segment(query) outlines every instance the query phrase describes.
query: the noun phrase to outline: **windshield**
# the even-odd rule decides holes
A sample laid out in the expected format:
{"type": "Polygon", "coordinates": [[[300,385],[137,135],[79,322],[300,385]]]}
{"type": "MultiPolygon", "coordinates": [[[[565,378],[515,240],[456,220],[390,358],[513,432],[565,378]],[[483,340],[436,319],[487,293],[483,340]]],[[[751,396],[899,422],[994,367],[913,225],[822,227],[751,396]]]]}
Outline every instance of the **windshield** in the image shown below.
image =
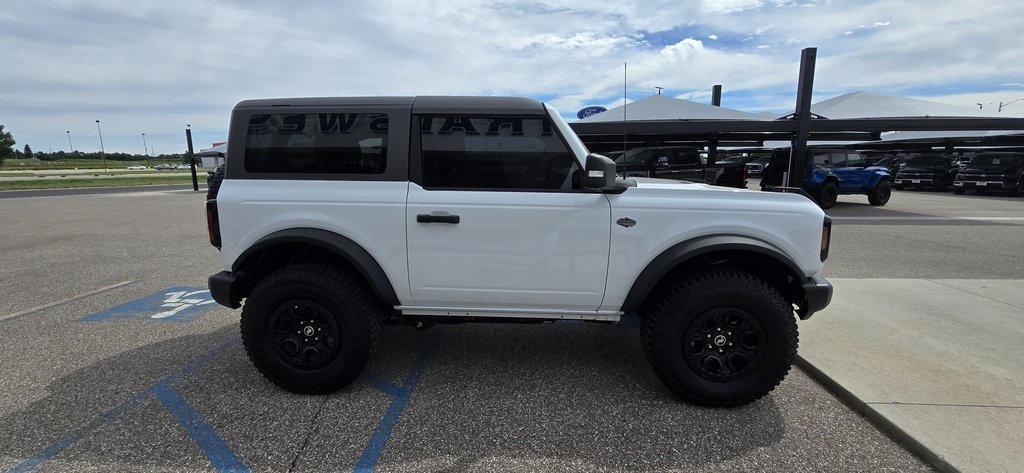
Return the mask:
{"type": "Polygon", "coordinates": [[[995,167],[1006,168],[1019,166],[1021,162],[1021,155],[993,155],[980,155],[972,159],[970,163],[970,167],[995,167]]]}
{"type": "Polygon", "coordinates": [[[949,165],[951,163],[946,158],[939,156],[918,156],[909,160],[908,165],[912,166],[929,167],[933,167],[949,165]]]}

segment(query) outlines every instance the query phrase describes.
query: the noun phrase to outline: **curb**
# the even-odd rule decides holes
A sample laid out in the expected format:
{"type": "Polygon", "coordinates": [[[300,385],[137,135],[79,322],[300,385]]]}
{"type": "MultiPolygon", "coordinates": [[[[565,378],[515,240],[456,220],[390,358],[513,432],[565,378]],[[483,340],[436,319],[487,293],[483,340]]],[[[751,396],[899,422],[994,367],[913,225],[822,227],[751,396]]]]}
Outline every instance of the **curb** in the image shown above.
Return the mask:
{"type": "Polygon", "coordinates": [[[838,397],[843,403],[856,412],[867,418],[873,425],[884,433],[891,439],[901,445],[913,454],[936,469],[943,472],[960,472],[957,468],[950,464],[938,453],[929,448],[890,420],[883,414],[856,396],[818,368],[801,356],[797,355],[796,364],[817,382],[838,397]]]}

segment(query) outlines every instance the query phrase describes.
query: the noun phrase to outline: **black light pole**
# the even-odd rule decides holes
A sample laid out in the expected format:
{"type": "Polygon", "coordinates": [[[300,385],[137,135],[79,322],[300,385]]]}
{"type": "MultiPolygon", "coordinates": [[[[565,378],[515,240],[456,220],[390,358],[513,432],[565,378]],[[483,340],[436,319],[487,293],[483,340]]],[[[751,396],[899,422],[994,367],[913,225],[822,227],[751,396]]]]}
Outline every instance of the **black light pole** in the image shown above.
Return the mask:
{"type": "Polygon", "coordinates": [[[105,151],[103,143],[101,130],[100,127],[100,120],[95,120],[97,127],[101,148],[101,159],[104,170],[106,170],[105,159],[105,151]]]}
{"type": "Polygon", "coordinates": [[[66,132],[69,145],[69,152],[73,153],[74,151],[74,146],[73,148],[70,132],[68,129],[66,132]]]}
{"type": "Polygon", "coordinates": [[[814,74],[816,58],[816,48],[806,48],[802,50],[795,113],[794,118],[797,123],[796,130],[791,143],[791,154],[788,172],[784,181],[783,185],[787,187],[793,185],[798,187],[802,185],[807,156],[807,142],[809,135],[811,120],[810,106],[812,97],[814,74]]]}
{"type": "Polygon", "coordinates": [[[196,168],[193,156],[193,145],[191,129],[189,123],[186,126],[186,134],[188,150],[188,158],[190,165],[193,188],[194,192],[199,190],[198,183],[196,168]]]}

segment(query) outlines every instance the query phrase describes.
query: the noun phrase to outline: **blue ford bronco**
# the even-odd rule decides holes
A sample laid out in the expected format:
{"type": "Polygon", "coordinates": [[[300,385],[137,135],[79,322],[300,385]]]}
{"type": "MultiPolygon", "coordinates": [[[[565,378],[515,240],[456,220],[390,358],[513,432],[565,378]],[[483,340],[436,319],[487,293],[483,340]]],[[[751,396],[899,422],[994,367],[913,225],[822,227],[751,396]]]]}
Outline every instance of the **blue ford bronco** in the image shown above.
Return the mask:
{"type": "MultiPolygon", "coordinates": [[[[874,166],[867,163],[864,156],[854,151],[839,149],[808,148],[807,166],[804,175],[804,180],[799,187],[804,190],[824,209],[833,207],[839,194],[860,194],[867,195],[869,203],[876,206],[886,205],[891,195],[892,189],[892,179],[888,169],[883,166],[874,166]]],[[[783,174],[788,168],[790,149],[781,148],[773,151],[772,158],[765,170],[761,183],[762,191],[783,185],[783,174]]]]}

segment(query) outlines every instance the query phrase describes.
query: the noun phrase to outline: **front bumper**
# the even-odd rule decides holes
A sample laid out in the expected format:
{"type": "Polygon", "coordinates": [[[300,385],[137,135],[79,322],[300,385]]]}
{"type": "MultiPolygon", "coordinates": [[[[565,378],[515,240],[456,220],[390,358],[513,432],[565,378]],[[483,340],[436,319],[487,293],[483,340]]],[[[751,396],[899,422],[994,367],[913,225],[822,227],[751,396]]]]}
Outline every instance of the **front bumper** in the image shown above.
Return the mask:
{"type": "Polygon", "coordinates": [[[900,185],[932,185],[935,181],[931,178],[896,178],[893,183],[900,185]]]}
{"type": "Polygon", "coordinates": [[[981,188],[1004,189],[1008,189],[1013,186],[1001,181],[954,181],[954,187],[965,188],[981,188]]]}
{"type": "Polygon", "coordinates": [[[222,271],[209,277],[208,284],[212,298],[218,303],[224,306],[234,309],[240,307],[242,288],[243,285],[239,278],[232,273],[227,271],[222,271]]]}
{"type": "Polygon", "coordinates": [[[798,304],[798,310],[797,312],[801,319],[807,319],[814,313],[823,309],[828,306],[832,298],[833,288],[831,284],[823,277],[819,275],[815,275],[806,280],[802,285],[805,298],[802,304],[798,304]]]}

